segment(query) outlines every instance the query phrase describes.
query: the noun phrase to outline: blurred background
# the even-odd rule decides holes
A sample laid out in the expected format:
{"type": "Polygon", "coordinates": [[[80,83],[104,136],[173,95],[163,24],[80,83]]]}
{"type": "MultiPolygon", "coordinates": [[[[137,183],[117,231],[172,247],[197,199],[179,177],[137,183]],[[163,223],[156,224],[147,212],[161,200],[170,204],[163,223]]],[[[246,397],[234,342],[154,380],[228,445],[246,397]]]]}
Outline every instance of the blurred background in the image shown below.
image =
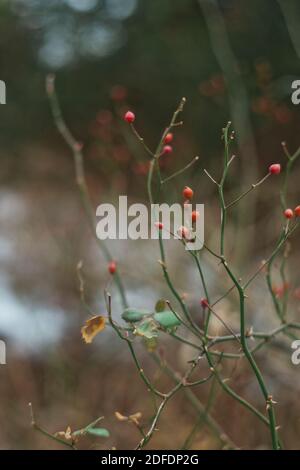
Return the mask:
{"type": "MultiPolygon", "coordinates": [[[[148,428],[153,412],[153,403],[134,367],[125,344],[108,328],[89,345],[83,343],[79,330],[89,316],[81,302],[76,266],[82,259],[86,299],[95,314],[105,314],[103,290],[110,281],[106,263],[91,234],[76,186],[72,156],[54,125],[45,91],[45,76],[55,72],[57,91],[65,119],[76,138],[84,144],[85,167],[92,200],[95,206],[103,202],[117,203],[119,195],[126,194],[132,203],[147,200],[146,183],[148,157],[120,117],[129,108],[136,113],[136,127],[151,148],[155,147],[182,95],[188,99],[183,113],[184,125],[174,131],[173,153],[161,158],[161,170],[166,176],[183,167],[197,154],[200,158],[196,165],[166,186],[162,199],[169,202],[180,202],[183,185],[190,185],[195,191],[195,201],[205,204],[205,228],[208,245],[218,247],[219,211],[214,186],[202,171],[205,167],[216,178],[220,177],[222,153],[221,129],[231,119],[237,136],[233,151],[238,155],[232,167],[227,193],[228,201],[265,175],[270,163],[286,164],[281,142],[286,141],[291,153],[300,145],[300,109],[291,102],[291,83],[300,77],[300,7],[296,1],[252,0],[94,0],[0,0],[0,79],[6,82],[7,104],[0,106],[0,337],[7,345],[7,365],[0,365],[0,449],[53,449],[62,447],[31,428],[28,401],[33,403],[37,422],[50,432],[81,428],[99,416],[104,416],[103,425],[111,432],[108,439],[86,439],[80,447],[133,449],[140,437],[135,426],[116,420],[115,410],[125,415],[142,412],[141,424],[148,428]]],[[[282,223],[279,195],[279,178],[268,181],[232,212],[227,231],[227,251],[236,270],[242,277],[251,274],[271,252],[282,223]]],[[[292,365],[290,342],[281,337],[258,354],[258,360],[277,401],[278,418],[286,448],[299,448],[300,416],[299,399],[300,369],[292,365]]],[[[124,281],[130,306],[152,309],[158,298],[171,296],[162,279],[157,243],[140,241],[110,241],[110,247],[124,281]]],[[[188,446],[195,449],[222,448],[222,443],[182,393],[170,403],[148,448],[179,449],[188,438],[188,446]]],[[[211,414],[236,445],[246,448],[267,448],[269,444],[268,430],[216,386],[211,414]]],[[[199,300],[203,296],[195,266],[177,242],[167,242],[166,249],[170,272],[196,318],[201,315],[199,300]]],[[[267,332],[278,324],[262,274],[250,288],[247,314],[248,324],[267,332]]],[[[224,367],[224,377],[230,374],[233,388],[263,411],[264,407],[257,387],[244,361],[235,361],[224,367]]],[[[288,272],[289,318],[299,319],[299,248],[296,235],[292,240],[288,272]]],[[[178,371],[182,371],[193,352],[164,337],[160,337],[159,352],[178,371]]],[[[203,268],[213,297],[217,298],[231,285],[214,261],[203,253],[203,268]]],[[[171,384],[158,369],[137,338],[137,351],[145,369],[161,389],[168,390],[171,384]]],[[[238,329],[238,304],[234,295],[219,304],[218,312],[238,329]]],[[[288,200],[291,208],[300,203],[299,168],[295,167],[290,179],[288,200]]],[[[110,285],[114,315],[119,316],[123,310],[115,287],[110,285]]],[[[194,391],[205,409],[210,389],[209,385],[194,391]]],[[[212,327],[217,335],[225,332],[215,320],[212,327]]],[[[278,297],[283,292],[274,268],[278,297]]]]}

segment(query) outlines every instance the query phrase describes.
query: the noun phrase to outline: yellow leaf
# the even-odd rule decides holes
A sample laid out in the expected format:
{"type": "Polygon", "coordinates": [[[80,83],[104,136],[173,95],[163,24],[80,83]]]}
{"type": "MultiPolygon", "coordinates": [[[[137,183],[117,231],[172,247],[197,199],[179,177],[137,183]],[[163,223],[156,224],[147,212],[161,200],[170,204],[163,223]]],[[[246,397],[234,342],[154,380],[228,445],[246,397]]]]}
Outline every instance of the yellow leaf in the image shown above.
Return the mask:
{"type": "Polygon", "coordinates": [[[136,424],[137,425],[139,425],[139,420],[141,419],[142,415],[142,413],[138,412],[128,416],[123,415],[117,411],[115,413],[116,418],[120,421],[130,421],[136,424]]]}
{"type": "Polygon", "coordinates": [[[117,411],[115,413],[116,418],[120,421],[127,421],[128,419],[128,417],[123,415],[117,411]]]}
{"type": "Polygon", "coordinates": [[[103,316],[99,315],[91,318],[87,320],[85,324],[81,329],[82,338],[83,338],[86,343],[91,343],[96,335],[100,332],[105,328],[105,319],[103,316]]]}
{"type": "Polygon", "coordinates": [[[142,413],[141,412],[137,412],[129,416],[129,420],[133,422],[137,425],[139,425],[139,420],[141,419],[142,415],[142,413]]]}
{"type": "Polygon", "coordinates": [[[73,441],[72,431],[71,430],[70,426],[68,426],[66,430],[67,431],[60,431],[54,434],[57,436],[57,437],[65,439],[67,441],[73,441]]]}

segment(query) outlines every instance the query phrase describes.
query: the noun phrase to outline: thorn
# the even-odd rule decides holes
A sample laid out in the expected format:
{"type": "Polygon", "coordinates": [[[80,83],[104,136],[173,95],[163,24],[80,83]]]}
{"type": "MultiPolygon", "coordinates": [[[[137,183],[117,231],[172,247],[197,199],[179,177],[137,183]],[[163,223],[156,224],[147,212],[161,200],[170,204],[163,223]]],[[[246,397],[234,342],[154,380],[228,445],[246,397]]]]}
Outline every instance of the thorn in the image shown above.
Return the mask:
{"type": "Polygon", "coordinates": [[[248,338],[253,337],[253,326],[251,326],[246,332],[245,336],[248,338]]]}
{"type": "Polygon", "coordinates": [[[158,262],[166,271],[167,269],[166,263],[161,260],[158,260],[158,262]]]}

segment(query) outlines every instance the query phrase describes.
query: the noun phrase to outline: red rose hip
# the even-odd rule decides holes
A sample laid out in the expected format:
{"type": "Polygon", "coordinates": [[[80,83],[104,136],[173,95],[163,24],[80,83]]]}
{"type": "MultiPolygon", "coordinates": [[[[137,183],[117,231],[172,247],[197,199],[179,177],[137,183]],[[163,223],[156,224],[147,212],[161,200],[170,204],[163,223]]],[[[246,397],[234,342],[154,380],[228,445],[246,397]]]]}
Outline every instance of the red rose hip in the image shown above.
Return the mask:
{"type": "Polygon", "coordinates": [[[193,197],[194,193],[192,189],[190,187],[186,186],[185,187],[183,191],[183,197],[188,200],[191,200],[193,197]]]}
{"type": "Polygon", "coordinates": [[[116,272],[117,266],[115,261],[110,261],[108,265],[108,269],[109,273],[113,275],[116,272]]]}
{"type": "Polygon", "coordinates": [[[129,123],[133,123],[135,119],[135,114],[133,112],[129,111],[127,111],[124,116],[124,120],[129,123]]]}
{"type": "Polygon", "coordinates": [[[196,211],[192,211],[191,218],[192,216],[192,221],[193,223],[196,222],[196,221],[199,217],[200,216],[199,212],[195,210],[196,211]]]}
{"type": "Polygon", "coordinates": [[[295,215],[298,217],[300,216],[300,205],[298,205],[294,210],[295,215]]]}
{"type": "Polygon", "coordinates": [[[280,173],[281,171],[281,165],[277,163],[275,164],[273,164],[269,166],[269,172],[270,174],[274,174],[276,175],[280,173]]]}
{"type": "Polygon", "coordinates": [[[163,154],[170,154],[173,150],[171,146],[169,145],[165,145],[163,148],[163,154]]]}
{"type": "Polygon", "coordinates": [[[292,219],[294,215],[294,213],[292,209],[289,208],[284,211],[284,216],[288,219],[292,219]]]}
{"type": "Polygon", "coordinates": [[[164,140],[165,144],[170,144],[168,143],[172,142],[173,138],[173,134],[170,132],[171,133],[167,133],[164,140]]]}

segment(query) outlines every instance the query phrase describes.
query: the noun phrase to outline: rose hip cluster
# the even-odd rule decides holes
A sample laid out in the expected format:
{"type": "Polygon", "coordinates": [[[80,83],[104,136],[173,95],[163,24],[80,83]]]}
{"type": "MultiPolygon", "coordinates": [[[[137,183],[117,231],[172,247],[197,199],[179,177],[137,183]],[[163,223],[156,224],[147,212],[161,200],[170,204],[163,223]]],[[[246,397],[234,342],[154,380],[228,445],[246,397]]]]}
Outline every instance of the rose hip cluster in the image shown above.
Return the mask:
{"type": "Polygon", "coordinates": [[[293,210],[290,208],[285,209],[284,214],[285,218],[290,219],[292,219],[294,216],[299,217],[300,215],[300,205],[299,205],[293,210]]]}

